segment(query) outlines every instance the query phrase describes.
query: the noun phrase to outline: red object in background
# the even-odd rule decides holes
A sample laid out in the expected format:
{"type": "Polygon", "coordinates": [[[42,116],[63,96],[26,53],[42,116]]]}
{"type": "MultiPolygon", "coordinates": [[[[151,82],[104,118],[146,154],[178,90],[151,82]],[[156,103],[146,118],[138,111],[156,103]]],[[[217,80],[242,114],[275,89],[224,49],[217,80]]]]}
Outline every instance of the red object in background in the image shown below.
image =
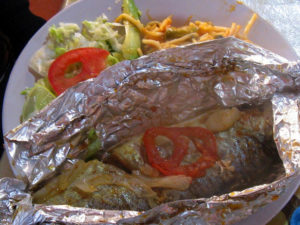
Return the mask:
{"type": "Polygon", "coordinates": [[[43,19],[48,20],[53,16],[59,11],[61,10],[64,0],[29,0],[30,6],[30,8],[29,6],[31,12],[36,15],[43,18],[43,19]]]}

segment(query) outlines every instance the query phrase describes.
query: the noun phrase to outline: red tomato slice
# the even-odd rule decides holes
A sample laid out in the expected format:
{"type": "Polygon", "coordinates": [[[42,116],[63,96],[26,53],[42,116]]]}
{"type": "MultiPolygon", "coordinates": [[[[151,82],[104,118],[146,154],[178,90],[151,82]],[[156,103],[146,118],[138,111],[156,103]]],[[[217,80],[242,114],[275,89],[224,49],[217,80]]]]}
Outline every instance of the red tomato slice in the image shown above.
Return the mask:
{"type": "Polygon", "coordinates": [[[106,68],[106,59],[109,54],[109,52],[105,50],[91,47],[85,48],[80,48],[68,51],[57,58],[55,60],[51,65],[48,72],[48,78],[51,85],[58,96],[68,88],[80,82],[97,76],[102,70],[106,68]],[[79,62],[82,64],[81,72],[73,77],[71,78],[65,77],[67,68],[71,65],[79,62]]]}
{"type": "Polygon", "coordinates": [[[216,139],[213,133],[205,128],[199,127],[154,127],[147,130],[143,136],[143,140],[149,162],[153,167],[157,169],[163,174],[168,176],[171,175],[184,175],[192,177],[200,177],[205,175],[205,170],[213,166],[218,158],[216,139]],[[169,159],[165,159],[161,157],[155,143],[155,138],[158,136],[164,136],[168,138],[173,142],[174,146],[173,153],[169,159]],[[196,162],[186,165],[180,165],[180,164],[188,151],[188,143],[187,138],[190,138],[194,143],[197,149],[202,155],[196,162]],[[195,138],[201,139],[202,143],[198,142],[195,138]]]}

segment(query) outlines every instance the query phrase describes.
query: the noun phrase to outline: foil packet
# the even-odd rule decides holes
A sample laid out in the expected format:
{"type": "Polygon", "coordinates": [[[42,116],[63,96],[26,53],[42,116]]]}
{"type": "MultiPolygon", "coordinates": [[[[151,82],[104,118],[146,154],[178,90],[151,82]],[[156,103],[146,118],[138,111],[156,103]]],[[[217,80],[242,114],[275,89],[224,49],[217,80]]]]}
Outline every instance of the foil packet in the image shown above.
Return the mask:
{"type": "MultiPolygon", "coordinates": [[[[287,186],[298,177],[300,165],[299,136],[299,107],[298,100],[300,62],[291,62],[262,48],[231,37],[159,51],[132,61],[124,61],[103,71],[100,76],[81,83],[69,89],[36,115],[5,135],[5,142],[9,159],[15,173],[27,186],[27,191],[33,189],[42,182],[53,176],[68,160],[79,157],[83,150],[81,146],[86,139],[88,130],[93,127],[98,131],[103,145],[103,155],[117,144],[153,126],[170,125],[192,118],[201,113],[216,107],[233,107],[247,104],[253,106],[262,104],[271,100],[273,109],[273,125],[274,139],[284,166],[284,173],[276,175],[273,182],[259,185],[242,190],[212,197],[166,203],[145,212],[101,210],[63,206],[33,205],[29,196],[20,201],[12,201],[6,192],[0,199],[0,204],[18,208],[14,217],[15,224],[55,223],[78,224],[108,223],[129,224],[179,224],[186,223],[209,224],[232,224],[252,214],[259,208],[277,199],[284,191],[287,186]]],[[[10,188],[18,188],[14,183],[10,183],[10,188]]],[[[6,180],[0,180],[1,185],[6,180]]]]}

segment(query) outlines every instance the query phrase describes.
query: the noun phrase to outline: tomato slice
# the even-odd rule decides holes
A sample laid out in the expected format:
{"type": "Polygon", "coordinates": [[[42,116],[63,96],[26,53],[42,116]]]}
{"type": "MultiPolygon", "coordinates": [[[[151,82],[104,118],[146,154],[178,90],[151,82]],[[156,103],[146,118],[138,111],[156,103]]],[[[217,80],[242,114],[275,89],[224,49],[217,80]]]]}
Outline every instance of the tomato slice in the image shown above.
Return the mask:
{"type": "Polygon", "coordinates": [[[143,136],[143,140],[149,162],[153,167],[159,170],[162,174],[167,175],[184,175],[192,177],[200,177],[205,175],[205,170],[213,166],[218,157],[216,141],[214,134],[210,131],[204,128],[200,127],[155,127],[147,130],[143,136]],[[158,136],[165,136],[171,140],[174,145],[173,154],[169,159],[165,159],[161,157],[155,143],[155,138],[158,136]],[[200,158],[195,162],[187,165],[180,165],[185,155],[187,154],[189,143],[187,138],[190,138],[193,142],[197,149],[202,154],[200,158]],[[199,139],[201,143],[198,141],[199,139]]]}
{"type": "Polygon", "coordinates": [[[80,48],[68,51],[57,58],[55,60],[51,65],[48,72],[48,78],[51,85],[56,94],[59,95],[63,92],[68,88],[80,82],[97,76],[102,70],[106,68],[106,59],[109,54],[109,52],[103,49],[96,48],[90,47],[85,48],[80,48]],[[81,63],[82,67],[80,73],[70,78],[66,77],[66,72],[69,66],[76,63],[81,63]]]}
{"type": "Polygon", "coordinates": [[[170,164],[168,165],[178,166],[183,159],[186,154],[187,154],[188,144],[188,140],[180,136],[180,132],[177,131],[179,130],[175,128],[159,127],[153,127],[155,128],[148,129],[145,133],[143,139],[144,144],[145,145],[149,163],[155,167],[157,167],[159,163],[160,165],[165,164],[163,165],[170,164]],[[155,143],[155,138],[158,136],[164,136],[170,139],[174,144],[174,148],[173,153],[170,159],[165,159],[161,158],[158,150],[155,143]]]}

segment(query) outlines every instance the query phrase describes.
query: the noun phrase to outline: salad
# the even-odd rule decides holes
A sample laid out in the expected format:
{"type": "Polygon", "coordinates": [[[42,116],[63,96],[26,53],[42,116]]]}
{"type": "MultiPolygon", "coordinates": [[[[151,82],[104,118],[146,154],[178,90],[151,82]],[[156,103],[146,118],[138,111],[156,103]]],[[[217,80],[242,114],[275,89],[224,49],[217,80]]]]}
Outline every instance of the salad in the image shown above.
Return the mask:
{"type": "Polygon", "coordinates": [[[83,21],[80,28],[79,24],[71,23],[61,23],[57,26],[53,25],[49,28],[47,40],[43,46],[32,56],[29,66],[31,72],[38,78],[34,86],[23,91],[22,94],[26,96],[21,117],[21,122],[25,121],[43,108],[68,88],[82,81],[99,75],[102,70],[119,62],[125,60],[132,60],[149,53],[159,50],[186,44],[211,40],[224,37],[233,36],[248,41],[248,34],[258,16],[254,13],[243,30],[237,23],[233,22],[230,27],[216,26],[210,22],[198,21],[189,22],[183,26],[177,27],[172,24],[172,16],[167,17],[161,21],[152,20],[146,24],[142,24],[140,20],[141,12],[137,7],[133,0],[123,0],[122,9],[122,13],[113,21],[109,21],[105,15],[100,16],[94,21],[83,21]]]}

